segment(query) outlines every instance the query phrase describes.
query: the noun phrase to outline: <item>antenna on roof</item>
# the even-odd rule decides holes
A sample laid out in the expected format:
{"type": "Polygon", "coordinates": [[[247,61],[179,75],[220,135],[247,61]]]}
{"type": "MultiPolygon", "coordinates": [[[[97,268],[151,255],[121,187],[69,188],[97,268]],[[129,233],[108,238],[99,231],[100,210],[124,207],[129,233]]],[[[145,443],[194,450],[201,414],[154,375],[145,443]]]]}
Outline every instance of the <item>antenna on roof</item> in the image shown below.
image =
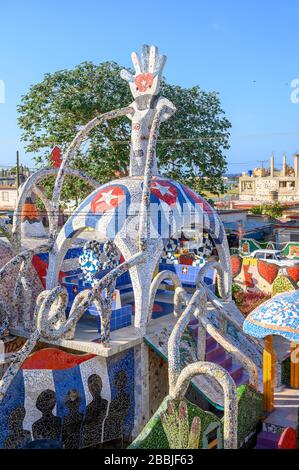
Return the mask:
{"type": "Polygon", "coordinates": [[[267,160],[269,159],[264,159],[266,160],[257,160],[257,162],[262,164],[262,168],[264,168],[264,163],[269,161],[267,160]]]}

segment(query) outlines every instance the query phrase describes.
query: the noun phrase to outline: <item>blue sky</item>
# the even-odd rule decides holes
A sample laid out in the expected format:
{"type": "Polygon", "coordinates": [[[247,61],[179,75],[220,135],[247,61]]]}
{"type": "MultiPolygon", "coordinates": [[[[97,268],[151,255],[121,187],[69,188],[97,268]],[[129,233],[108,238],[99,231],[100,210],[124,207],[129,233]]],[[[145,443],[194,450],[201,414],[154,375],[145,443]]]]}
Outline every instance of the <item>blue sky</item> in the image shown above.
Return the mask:
{"type": "Polygon", "coordinates": [[[0,5],[0,80],[4,80],[6,87],[6,102],[0,105],[0,165],[14,164],[16,147],[20,148],[22,162],[32,166],[31,156],[24,153],[17,122],[16,106],[31,84],[42,80],[44,73],[72,67],[85,60],[91,60],[97,63],[106,60],[114,60],[125,66],[130,66],[130,51],[139,49],[142,43],[154,44],[169,57],[165,69],[165,75],[169,82],[187,87],[198,84],[205,90],[219,91],[223,108],[232,124],[231,139],[231,148],[227,153],[229,172],[242,171],[258,165],[257,161],[267,159],[273,150],[278,167],[285,151],[290,163],[294,152],[299,151],[299,105],[291,102],[291,81],[299,77],[299,45],[298,36],[299,0],[248,0],[242,3],[235,0],[217,1],[187,0],[153,0],[148,2],[114,0],[110,2],[99,0],[40,0],[14,0],[0,5]]]}

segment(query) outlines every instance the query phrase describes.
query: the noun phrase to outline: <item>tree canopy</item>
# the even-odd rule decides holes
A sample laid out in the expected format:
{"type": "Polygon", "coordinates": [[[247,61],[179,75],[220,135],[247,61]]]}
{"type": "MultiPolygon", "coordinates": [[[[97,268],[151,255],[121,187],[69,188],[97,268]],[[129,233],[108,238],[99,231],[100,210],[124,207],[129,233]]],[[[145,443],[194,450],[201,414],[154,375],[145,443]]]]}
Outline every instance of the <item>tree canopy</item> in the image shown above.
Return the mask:
{"type": "MultiPolygon", "coordinates": [[[[118,75],[122,68],[116,62],[106,62],[96,65],[91,62],[85,62],[70,70],[63,70],[50,74],[46,74],[41,82],[30,87],[28,93],[24,95],[18,108],[19,116],[18,121],[22,131],[22,139],[25,143],[26,151],[35,153],[35,161],[38,168],[50,165],[50,151],[57,144],[64,152],[82,125],[101,113],[129,105],[133,100],[127,83],[118,75]]],[[[224,151],[229,148],[229,134],[230,124],[221,108],[218,93],[202,91],[199,86],[184,88],[162,81],[162,95],[171,100],[177,108],[175,115],[161,125],[159,140],[157,148],[158,163],[162,174],[174,178],[187,184],[202,193],[206,191],[218,194],[224,191],[222,176],[226,169],[224,151]]],[[[85,142],[72,163],[72,167],[79,168],[103,183],[113,178],[118,171],[127,171],[129,160],[129,147],[131,123],[127,118],[123,117],[102,124],[92,131],[87,142],[85,142]]],[[[83,198],[88,190],[84,183],[70,179],[62,195],[66,200],[83,198]]]]}
{"type": "Polygon", "coordinates": [[[276,203],[263,204],[250,208],[250,212],[256,215],[265,215],[269,217],[274,219],[282,216],[283,212],[283,206],[278,202],[274,202],[276,203]]]}

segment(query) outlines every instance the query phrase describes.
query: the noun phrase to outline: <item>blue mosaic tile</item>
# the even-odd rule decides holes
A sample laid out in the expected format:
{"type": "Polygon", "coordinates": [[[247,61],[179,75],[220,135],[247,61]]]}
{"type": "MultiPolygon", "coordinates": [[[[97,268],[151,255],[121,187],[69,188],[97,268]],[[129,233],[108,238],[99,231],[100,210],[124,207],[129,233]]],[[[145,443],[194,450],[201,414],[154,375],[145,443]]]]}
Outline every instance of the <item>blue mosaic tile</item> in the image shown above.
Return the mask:
{"type": "Polygon", "coordinates": [[[291,341],[299,342],[299,290],[279,294],[265,302],[254,310],[245,320],[243,326],[243,331],[248,334],[255,337],[260,338],[273,334],[282,336],[291,341]]]}

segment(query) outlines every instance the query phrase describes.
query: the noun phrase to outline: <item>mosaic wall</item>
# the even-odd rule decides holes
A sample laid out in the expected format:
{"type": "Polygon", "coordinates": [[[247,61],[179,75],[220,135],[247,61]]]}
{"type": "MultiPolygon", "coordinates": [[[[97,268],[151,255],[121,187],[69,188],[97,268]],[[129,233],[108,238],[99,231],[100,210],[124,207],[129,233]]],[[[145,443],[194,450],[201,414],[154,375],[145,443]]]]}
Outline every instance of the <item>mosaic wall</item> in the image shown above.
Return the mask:
{"type": "Polygon", "coordinates": [[[262,260],[250,258],[243,258],[238,255],[232,255],[231,258],[232,273],[233,277],[233,282],[241,287],[243,290],[254,289],[270,295],[274,294],[272,286],[277,285],[276,279],[283,275],[288,278],[291,284],[295,287],[298,285],[299,277],[299,265],[285,268],[280,268],[278,265],[262,260]]]}
{"type": "MultiPolygon", "coordinates": [[[[275,249],[275,246],[273,242],[257,242],[256,240],[248,238],[241,241],[241,253],[246,256],[256,250],[261,249],[275,249]]],[[[287,258],[292,259],[299,259],[299,242],[288,242],[281,248],[280,248],[282,252],[287,258]]]]}
{"type": "MultiPolygon", "coordinates": [[[[7,358],[7,356],[20,350],[24,344],[26,340],[23,338],[19,337],[7,336],[2,339],[2,343],[0,343],[0,354],[4,354],[4,360],[8,359],[7,358]]],[[[9,362],[5,361],[5,362],[0,363],[0,380],[1,380],[5,372],[9,366],[9,362]]]]}
{"type": "Polygon", "coordinates": [[[290,357],[289,357],[282,361],[282,364],[281,369],[282,367],[281,373],[282,375],[281,380],[282,384],[288,387],[290,387],[290,357]]]}
{"type": "MultiPolygon", "coordinates": [[[[168,435],[170,431],[165,432],[161,419],[161,414],[169,414],[168,406],[169,400],[169,395],[163,401],[157,411],[147,424],[141,433],[129,448],[161,449],[178,448],[187,448],[182,446],[174,447],[172,443],[172,438],[168,435]]],[[[221,420],[211,413],[203,411],[197,406],[184,399],[183,402],[185,402],[188,419],[189,428],[191,431],[191,426],[195,417],[198,417],[200,422],[200,436],[196,448],[207,448],[210,441],[216,439],[217,443],[216,445],[221,448],[223,446],[222,437],[222,425],[221,420]]],[[[173,434],[175,434],[177,429],[176,423],[173,424],[173,434]]],[[[173,404],[178,407],[178,402],[173,404]]]]}
{"type": "Polygon", "coordinates": [[[298,287],[294,280],[289,276],[285,275],[278,275],[275,280],[272,287],[272,296],[276,295],[280,293],[289,292],[296,290],[298,287]]]}
{"type": "MultiPolygon", "coordinates": [[[[237,393],[238,397],[238,446],[244,445],[252,433],[256,432],[257,427],[262,415],[262,394],[249,385],[241,385],[238,389],[237,393]]],[[[170,441],[173,439],[168,435],[171,430],[167,429],[161,421],[161,414],[169,412],[168,408],[169,397],[166,397],[154,415],[137,438],[130,447],[135,448],[162,449],[172,448],[170,441]]],[[[214,441],[214,445],[218,447],[222,447],[222,439],[223,425],[222,420],[212,413],[204,410],[200,407],[192,403],[187,399],[183,399],[187,407],[189,424],[190,430],[194,417],[199,417],[201,427],[198,448],[208,448],[210,443],[214,441]]],[[[173,422],[173,433],[175,433],[176,426],[173,422]]],[[[174,403],[177,408],[179,403],[174,403]]]]}
{"type": "Polygon", "coordinates": [[[57,349],[42,349],[29,357],[23,364],[0,405],[0,447],[5,449],[22,448],[37,442],[45,441],[58,448],[79,448],[98,445],[103,442],[124,437],[129,438],[132,432],[134,417],[134,358],[133,349],[117,355],[107,361],[99,356],[89,355],[73,355],[57,349]]]}
{"type": "Polygon", "coordinates": [[[260,420],[262,415],[262,394],[256,391],[252,386],[246,384],[238,387],[237,391],[238,397],[238,446],[241,446],[246,440],[251,433],[256,431],[256,427],[260,420]]]}
{"type": "Polygon", "coordinates": [[[168,379],[168,365],[153,349],[149,348],[149,391],[150,403],[149,416],[151,417],[156,411],[165,397],[167,396],[169,388],[168,379]]]}
{"type": "MultiPolygon", "coordinates": [[[[3,300],[8,303],[8,306],[13,307],[13,293],[19,270],[19,266],[17,266],[12,268],[8,275],[4,276],[4,280],[1,284],[0,295],[0,301],[3,300]]],[[[32,303],[34,303],[38,295],[42,290],[42,285],[38,276],[34,268],[32,266],[25,278],[29,281],[31,287],[32,297],[32,303]]],[[[0,240],[0,268],[1,268],[16,255],[8,243],[0,240]]]]}
{"type": "MultiPolygon", "coordinates": [[[[62,268],[59,273],[59,284],[64,280],[66,276],[75,276],[82,273],[79,263],[79,258],[82,253],[83,249],[81,246],[75,246],[68,250],[65,256],[62,264],[62,268]]],[[[32,263],[39,277],[44,288],[45,288],[46,284],[46,277],[48,268],[49,260],[49,253],[39,253],[34,255],[32,259],[32,263]]],[[[82,244],[84,242],[80,239],[75,241],[82,244]]]]}
{"type": "MultiPolygon", "coordinates": [[[[149,416],[151,417],[157,410],[162,402],[168,394],[169,387],[168,378],[168,365],[166,361],[151,348],[149,348],[149,393],[150,401],[149,416]]],[[[186,398],[192,403],[200,407],[203,411],[207,411],[210,407],[208,401],[206,400],[190,385],[186,393],[186,398]]]]}

